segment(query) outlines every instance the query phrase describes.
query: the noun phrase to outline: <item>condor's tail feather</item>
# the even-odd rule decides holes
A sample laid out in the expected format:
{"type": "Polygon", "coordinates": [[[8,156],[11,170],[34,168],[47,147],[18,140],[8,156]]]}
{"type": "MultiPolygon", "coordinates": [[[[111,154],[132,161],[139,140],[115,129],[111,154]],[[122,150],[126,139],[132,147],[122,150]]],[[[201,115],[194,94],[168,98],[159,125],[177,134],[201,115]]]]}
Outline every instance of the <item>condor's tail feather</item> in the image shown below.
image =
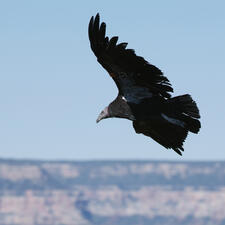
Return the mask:
{"type": "Polygon", "coordinates": [[[201,127],[200,121],[198,120],[200,117],[199,110],[196,103],[193,100],[190,95],[186,94],[187,95],[183,95],[172,98],[167,100],[168,108],[168,114],[174,117],[180,121],[184,122],[185,126],[189,131],[194,133],[198,133],[201,127]]]}
{"type": "Polygon", "coordinates": [[[185,94],[185,95],[178,96],[168,99],[168,101],[167,101],[171,109],[171,106],[176,112],[185,113],[185,114],[194,118],[200,118],[199,110],[196,103],[189,94],[185,94]]]}
{"type": "Polygon", "coordinates": [[[149,119],[141,121],[137,120],[133,121],[133,126],[136,132],[137,133],[141,133],[145,135],[150,137],[160,144],[166,148],[170,148],[182,156],[181,151],[184,151],[183,144],[186,138],[189,131],[194,133],[198,133],[200,129],[201,125],[199,120],[200,116],[199,111],[196,104],[192,99],[190,95],[181,95],[183,96],[178,96],[167,100],[166,107],[164,112],[157,116],[151,117],[149,119]]]}

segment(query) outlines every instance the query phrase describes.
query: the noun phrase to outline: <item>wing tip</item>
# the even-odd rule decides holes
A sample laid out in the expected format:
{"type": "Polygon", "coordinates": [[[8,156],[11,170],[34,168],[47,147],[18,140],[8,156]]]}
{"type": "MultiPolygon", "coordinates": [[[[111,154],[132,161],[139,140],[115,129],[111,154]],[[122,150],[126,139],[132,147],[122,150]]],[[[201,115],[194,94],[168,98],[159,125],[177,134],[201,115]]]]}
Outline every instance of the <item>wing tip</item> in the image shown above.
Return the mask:
{"type": "Polygon", "coordinates": [[[100,21],[100,16],[98,12],[95,17],[95,21],[98,20],[96,21],[100,21]]]}
{"type": "Polygon", "coordinates": [[[180,156],[182,156],[182,152],[184,151],[184,148],[183,147],[178,147],[178,148],[172,148],[176,153],[179,154],[180,156]],[[182,151],[182,152],[181,152],[182,151]]]}
{"type": "Polygon", "coordinates": [[[91,16],[91,18],[89,22],[89,32],[92,31],[90,32],[94,32],[94,30],[98,24],[99,27],[100,16],[98,12],[96,15],[97,16],[91,16]]]}

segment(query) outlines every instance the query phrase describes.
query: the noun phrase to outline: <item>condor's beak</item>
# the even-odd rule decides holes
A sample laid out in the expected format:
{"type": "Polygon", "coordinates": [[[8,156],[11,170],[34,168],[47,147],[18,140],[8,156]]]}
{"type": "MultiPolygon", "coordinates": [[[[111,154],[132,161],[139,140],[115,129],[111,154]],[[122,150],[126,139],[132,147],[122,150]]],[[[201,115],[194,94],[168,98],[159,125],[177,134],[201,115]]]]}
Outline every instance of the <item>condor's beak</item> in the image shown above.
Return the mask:
{"type": "Polygon", "coordinates": [[[103,118],[99,117],[102,115],[99,115],[96,121],[96,123],[101,122],[99,121],[103,118]]]}
{"type": "Polygon", "coordinates": [[[105,118],[104,112],[101,112],[98,117],[96,121],[96,123],[100,122],[101,120],[105,118]]]}
{"type": "Polygon", "coordinates": [[[106,108],[99,114],[99,115],[96,121],[97,124],[99,122],[103,119],[108,118],[108,116],[107,112],[108,112],[106,108]]]}

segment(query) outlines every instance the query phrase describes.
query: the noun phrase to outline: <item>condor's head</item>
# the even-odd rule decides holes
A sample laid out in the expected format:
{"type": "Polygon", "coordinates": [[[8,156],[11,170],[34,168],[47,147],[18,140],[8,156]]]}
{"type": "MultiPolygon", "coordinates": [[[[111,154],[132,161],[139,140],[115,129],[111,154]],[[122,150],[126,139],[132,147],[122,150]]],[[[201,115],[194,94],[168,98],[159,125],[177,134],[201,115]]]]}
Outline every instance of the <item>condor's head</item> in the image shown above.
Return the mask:
{"type": "Polygon", "coordinates": [[[111,117],[109,111],[109,107],[108,106],[103,109],[105,110],[102,110],[98,117],[96,121],[97,124],[99,122],[103,119],[110,118],[111,117]]]}

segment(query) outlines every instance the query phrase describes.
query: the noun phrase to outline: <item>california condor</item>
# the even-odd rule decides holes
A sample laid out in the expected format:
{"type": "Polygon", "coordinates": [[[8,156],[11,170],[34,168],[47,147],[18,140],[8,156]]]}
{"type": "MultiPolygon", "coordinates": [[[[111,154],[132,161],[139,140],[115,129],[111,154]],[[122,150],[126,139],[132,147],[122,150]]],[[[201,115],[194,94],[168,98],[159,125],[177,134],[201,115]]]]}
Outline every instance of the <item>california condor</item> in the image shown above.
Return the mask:
{"type": "Polygon", "coordinates": [[[116,84],[118,89],[118,95],[115,100],[111,103],[102,111],[97,119],[97,123],[102,119],[115,117],[128,119],[132,121],[136,133],[141,133],[150,137],[163,146],[168,149],[172,149],[182,156],[181,151],[184,151],[183,144],[189,131],[193,133],[198,133],[200,129],[201,125],[199,120],[200,116],[198,107],[189,94],[173,97],[169,94],[174,91],[169,81],[163,74],[161,70],[148,62],[142,57],[136,55],[134,49],[127,49],[127,43],[117,43],[119,37],[115,36],[110,39],[105,35],[106,29],[106,25],[103,21],[100,25],[100,18],[98,13],[95,17],[91,17],[88,30],[91,48],[97,58],[98,62],[105,68],[116,84]]]}

